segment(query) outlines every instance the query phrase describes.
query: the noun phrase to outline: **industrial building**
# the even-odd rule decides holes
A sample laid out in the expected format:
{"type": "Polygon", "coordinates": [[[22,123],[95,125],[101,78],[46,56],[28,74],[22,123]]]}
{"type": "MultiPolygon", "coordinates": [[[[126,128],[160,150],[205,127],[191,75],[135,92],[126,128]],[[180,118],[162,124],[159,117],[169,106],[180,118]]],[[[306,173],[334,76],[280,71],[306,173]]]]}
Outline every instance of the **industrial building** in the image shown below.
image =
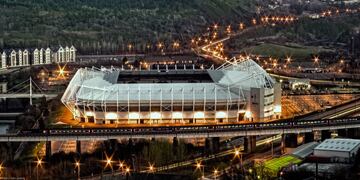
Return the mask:
{"type": "MultiPolygon", "coordinates": [[[[159,82],[139,81],[125,82],[121,80],[123,72],[128,70],[113,68],[83,68],[78,70],[65,91],[61,100],[66,107],[73,113],[74,118],[80,121],[101,124],[105,123],[136,124],[177,123],[218,123],[237,122],[242,120],[253,121],[264,121],[280,117],[281,111],[281,90],[280,85],[271,78],[257,63],[250,59],[243,60],[233,59],[216,68],[211,68],[204,71],[210,80],[198,81],[180,81],[182,74],[191,74],[196,72],[196,69],[177,68],[172,70],[162,71],[157,71],[148,70],[141,72],[131,71],[130,73],[136,74],[147,73],[146,77],[149,76],[164,76],[168,77],[172,74],[177,77],[177,81],[165,82],[159,82]]],[[[195,74],[192,79],[199,77],[195,74]]]]}
{"type": "Polygon", "coordinates": [[[337,139],[327,139],[320,144],[316,147],[315,146],[314,153],[313,151],[314,156],[321,157],[331,158],[333,162],[349,163],[353,161],[354,160],[359,148],[360,148],[360,140],[352,139],[345,139],[339,138],[337,139]]]}

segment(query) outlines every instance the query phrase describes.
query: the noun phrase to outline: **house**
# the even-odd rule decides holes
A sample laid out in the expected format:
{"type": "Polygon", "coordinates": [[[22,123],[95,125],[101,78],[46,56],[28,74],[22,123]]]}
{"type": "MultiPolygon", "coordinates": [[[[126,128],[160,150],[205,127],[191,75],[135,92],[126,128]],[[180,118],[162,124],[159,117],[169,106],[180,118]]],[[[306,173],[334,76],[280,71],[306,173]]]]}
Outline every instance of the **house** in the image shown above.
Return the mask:
{"type": "Polygon", "coordinates": [[[76,58],[76,51],[77,51],[75,47],[72,45],[70,48],[70,62],[75,62],[76,58]]]}
{"type": "Polygon", "coordinates": [[[57,52],[57,62],[61,63],[59,62],[65,62],[65,51],[63,47],[61,45],[57,52]]]}
{"type": "Polygon", "coordinates": [[[52,62],[52,50],[48,47],[45,51],[45,64],[51,64],[52,62]]]}
{"type": "Polygon", "coordinates": [[[8,59],[6,52],[7,51],[3,51],[1,55],[1,68],[6,68],[7,66],[7,57],[8,59]]]}
{"type": "Polygon", "coordinates": [[[70,61],[70,49],[67,45],[65,48],[65,61],[68,62],[70,61]]]}
{"type": "Polygon", "coordinates": [[[10,65],[11,67],[15,67],[17,64],[17,54],[15,50],[12,50],[10,56],[10,65]]]}
{"type": "Polygon", "coordinates": [[[40,64],[39,55],[39,50],[36,48],[33,52],[33,65],[37,65],[40,64]]]}
{"type": "Polygon", "coordinates": [[[30,59],[30,55],[29,50],[25,49],[23,52],[23,56],[22,61],[23,59],[23,64],[24,66],[28,66],[30,61],[29,61],[30,59]]]}
{"type": "Polygon", "coordinates": [[[23,53],[21,49],[19,49],[18,52],[17,56],[18,55],[17,57],[18,61],[18,65],[21,66],[23,65],[23,53]]]}

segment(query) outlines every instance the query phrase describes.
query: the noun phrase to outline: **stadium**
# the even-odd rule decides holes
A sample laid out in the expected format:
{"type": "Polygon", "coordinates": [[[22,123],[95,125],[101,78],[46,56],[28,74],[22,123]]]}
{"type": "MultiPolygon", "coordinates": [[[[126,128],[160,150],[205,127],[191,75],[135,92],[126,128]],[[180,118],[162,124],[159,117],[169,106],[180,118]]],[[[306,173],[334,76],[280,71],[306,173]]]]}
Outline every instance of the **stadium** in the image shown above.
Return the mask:
{"type": "Polygon", "coordinates": [[[175,68],[171,70],[166,67],[166,71],[154,70],[135,71],[113,68],[82,68],[78,70],[70,82],[61,99],[62,103],[71,111],[75,119],[82,122],[101,124],[144,124],[181,123],[190,124],[239,122],[244,120],[253,122],[270,120],[279,117],[281,113],[281,86],[271,78],[267,72],[251,59],[233,59],[226,62],[217,68],[199,69],[175,68]],[[125,81],[124,77],[131,77],[134,73],[141,75],[142,79],[134,81],[125,81]],[[155,82],[156,77],[162,77],[166,80],[176,76],[176,79],[164,82],[155,82]],[[190,77],[191,81],[182,80],[183,77],[190,77]],[[196,77],[202,80],[196,81],[196,77]]]}

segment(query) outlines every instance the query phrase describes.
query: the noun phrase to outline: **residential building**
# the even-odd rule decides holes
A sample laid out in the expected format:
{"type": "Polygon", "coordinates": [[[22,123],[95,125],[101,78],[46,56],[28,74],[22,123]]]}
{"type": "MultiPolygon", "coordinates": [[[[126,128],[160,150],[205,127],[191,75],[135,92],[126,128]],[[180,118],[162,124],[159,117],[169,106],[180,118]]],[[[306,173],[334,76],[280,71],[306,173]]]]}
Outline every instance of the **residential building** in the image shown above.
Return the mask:
{"type": "Polygon", "coordinates": [[[7,55],[5,51],[3,51],[1,57],[1,68],[6,68],[7,66],[7,55]]]}
{"type": "Polygon", "coordinates": [[[25,66],[28,66],[29,65],[30,55],[29,51],[26,49],[23,51],[23,59],[22,57],[23,61],[23,65],[25,66]]]}
{"type": "Polygon", "coordinates": [[[10,65],[11,67],[15,67],[17,64],[17,54],[15,50],[12,50],[10,56],[10,65]]]}
{"type": "Polygon", "coordinates": [[[19,49],[18,52],[17,56],[18,54],[18,64],[19,66],[23,66],[23,53],[21,49],[19,49]]]}
{"type": "Polygon", "coordinates": [[[33,65],[37,65],[40,64],[39,55],[39,49],[36,48],[33,52],[33,65]]]}
{"type": "Polygon", "coordinates": [[[48,47],[45,51],[45,64],[51,64],[52,62],[52,50],[48,47]]]}
{"type": "Polygon", "coordinates": [[[76,60],[76,51],[77,51],[75,47],[73,46],[71,46],[70,49],[70,62],[75,62],[76,60]]]}
{"type": "Polygon", "coordinates": [[[39,62],[40,64],[44,64],[44,59],[45,61],[44,55],[45,57],[45,52],[43,48],[42,47],[39,51],[39,62]]]}

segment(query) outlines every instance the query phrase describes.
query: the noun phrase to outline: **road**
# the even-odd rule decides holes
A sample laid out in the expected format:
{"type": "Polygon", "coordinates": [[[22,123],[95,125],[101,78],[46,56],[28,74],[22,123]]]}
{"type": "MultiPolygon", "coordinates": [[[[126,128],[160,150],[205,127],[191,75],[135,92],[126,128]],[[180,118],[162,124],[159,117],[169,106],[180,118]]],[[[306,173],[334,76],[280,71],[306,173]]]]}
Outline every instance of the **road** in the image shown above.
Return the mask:
{"type": "MultiPolygon", "coordinates": [[[[213,159],[227,156],[231,156],[235,154],[235,149],[230,149],[229,150],[225,150],[221,152],[215,154],[202,156],[197,158],[176,163],[169,164],[165,166],[156,167],[155,166],[153,171],[151,172],[147,169],[145,170],[141,170],[140,173],[158,173],[159,172],[172,170],[178,168],[189,166],[191,166],[197,163],[198,162],[205,162],[213,159]]],[[[281,135],[275,135],[277,136],[272,136],[268,138],[263,139],[256,142],[256,146],[261,146],[268,143],[271,141],[276,142],[281,140],[281,135]]],[[[115,176],[124,175],[124,172],[120,170],[115,170],[112,172],[107,172],[103,174],[102,175],[104,177],[110,177],[115,176]]],[[[95,175],[96,176],[81,178],[84,179],[100,179],[101,175],[95,175]]],[[[261,156],[255,155],[255,156],[251,156],[245,161],[251,161],[251,159],[257,158],[261,156]]],[[[236,150],[242,151],[244,147],[240,146],[236,148],[236,150]]],[[[258,155],[264,155],[264,153],[262,153],[258,155]]]]}
{"type": "MultiPolygon", "coordinates": [[[[227,150],[220,152],[219,153],[201,157],[190,160],[185,161],[171,164],[164,166],[158,167],[156,168],[156,172],[165,171],[180,167],[193,165],[198,162],[202,162],[226,156],[233,155],[235,154],[235,149],[229,149],[231,150],[227,150]]],[[[256,141],[256,146],[260,146],[268,143],[271,141],[280,141],[281,139],[281,135],[277,135],[271,137],[256,141]]],[[[244,150],[244,146],[242,145],[236,148],[236,149],[240,151],[242,151],[244,150]]],[[[148,172],[148,170],[145,170],[141,172],[148,172]]]]}
{"type": "MultiPolygon", "coordinates": [[[[328,85],[345,86],[360,87],[360,83],[354,82],[349,83],[346,81],[340,81],[324,80],[312,79],[308,79],[310,80],[310,84],[315,85],[328,85]]],[[[275,78],[291,80],[298,80],[303,78],[301,78],[293,77],[281,75],[270,73],[269,72],[270,76],[271,76],[275,78]]]]}
{"type": "MultiPolygon", "coordinates": [[[[30,98],[30,95],[28,94],[0,94],[0,98],[6,98],[4,99],[9,98],[7,99],[12,98],[30,98]]],[[[37,98],[46,97],[48,99],[56,98],[59,95],[57,94],[32,94],[32,98],[37,98]]]]}
{"type": "Polygon", "coordinates": [[[351,102],[344,105],[339,106],[332,109],[323,111],[324,112],[319,112],[315,114],[307,116],[303,118],[298,119],[300,120],[304,120],[321,119],[333,119],[337,118],[344,117],[347,115],[349,115],[358,111],[360,111],[360,100],[358,97],[357,99],[351,102]]]}
{"type": "Polygon", "coordinates": [[[279,134],[286,134],[301,133],[325,130],[329,130],[353,128],[360,128],[360,117],[354,117],[352,118],[326,119],[321,119],[297,121],[267,122],[269,123],[241,123],[228,124],[189,126],[162,126],[152,127],[150,126],[142,127],[103,128],[82,128],[37,130],[26,130],[11,134],[0,135],[0,142],[14,142],[37,141],[59,141],[76,140],[80,141],[93,140],[100,140],[128,138],[170,138],[174,137],[183,138],[196,138],[219,137],[244,136],[270,135],[279,134]]]}

